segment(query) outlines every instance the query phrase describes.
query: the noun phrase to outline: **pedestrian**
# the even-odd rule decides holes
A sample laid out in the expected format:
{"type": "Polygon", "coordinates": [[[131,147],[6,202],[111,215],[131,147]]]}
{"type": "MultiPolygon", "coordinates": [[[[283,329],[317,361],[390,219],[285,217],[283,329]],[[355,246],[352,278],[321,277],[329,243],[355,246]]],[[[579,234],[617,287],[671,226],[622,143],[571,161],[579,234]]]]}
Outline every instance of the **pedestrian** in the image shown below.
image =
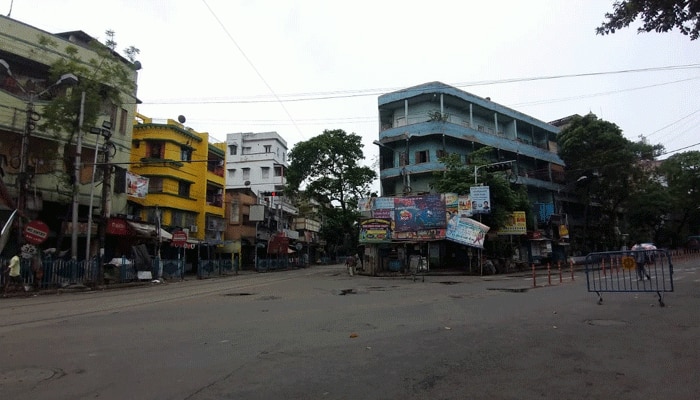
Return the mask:
{"type": "Polygon", "coordinates": [[[14,285],[22,285],[22,280],[20,272],[20,253],[19,249],[11,259],[7,268],[7,278],[5,282],[4,288],[4,292],[6,292],[11,282],[14,285]]]}
{"type": "Polygon", "coordinates": [[[357,262],[354,256],[350,255],[346,258],[345,263],[349,276],[354,276],[355,268],[357,262]]]}
{"type": "Polygon", "coordinates": [[[648,257],[646,252],[638,241],[632,248],[634,252],[634,256],[637,267],[637,271],[638,281],[643,281],[645,276],[649,281],[651,278],[645,267],[648,261],[648,257]]]}

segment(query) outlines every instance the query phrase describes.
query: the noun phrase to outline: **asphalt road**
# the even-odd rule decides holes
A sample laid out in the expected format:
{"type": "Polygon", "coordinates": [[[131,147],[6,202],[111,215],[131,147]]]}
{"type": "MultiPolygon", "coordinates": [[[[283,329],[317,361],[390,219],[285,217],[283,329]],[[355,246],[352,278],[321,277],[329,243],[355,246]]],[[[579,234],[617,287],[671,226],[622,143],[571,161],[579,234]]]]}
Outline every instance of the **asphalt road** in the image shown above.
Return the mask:
{"type": "Polygon", "coordinates": [[[341,265],[204,280],[195,280],[128,289],[0,299],[0,396],[4,399],[373,399],[700,399],[700,382],[697,378],[700,365],[700,259],[675,264],[675,291],[664,295],[666,307],[660,307],[655,293],[609,293],[601,306],[595,293],[588,293],[584,274],[578,271],[574,281],[565,272],[562,283],[555,274],[551,284],[540,274],[534,287],[530,274],[486,277],[427,276],[425,282],[402,278],[348,277],[341,265]]]}

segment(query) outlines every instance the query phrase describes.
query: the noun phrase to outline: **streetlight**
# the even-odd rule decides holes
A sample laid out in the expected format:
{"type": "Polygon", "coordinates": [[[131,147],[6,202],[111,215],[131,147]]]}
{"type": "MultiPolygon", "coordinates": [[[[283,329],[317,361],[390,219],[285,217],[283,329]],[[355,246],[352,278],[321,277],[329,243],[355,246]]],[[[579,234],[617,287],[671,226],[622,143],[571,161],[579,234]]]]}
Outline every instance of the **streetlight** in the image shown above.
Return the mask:
{"type": "MultiPolygon", "coordinates": [[[[495,167],[500,170],[501,168],[508,169],[512,166],[510,165],[516,161],[514,160],[509,160],[507,161],[499,162],[487,164],[486,165],[474,166],[474,181],[475,185],[478,184],[478,170],[482,168],[495,167]]],[[[478,250],[478,263],[480,270],[481,275],[483,275],[483,269],[482,250],[480,247],[478,250]]],[[[479,218],[481,221],[481,214],[479,214],[479,218]]]]}
{"type": "Polygon", "coordinates": [[[36,123],[41,117],[34,109],[34,101],[54,88],[61,85],[68,85],[70,86],[78,84],[78,79],[75,75],[70,73],[64,74],[54,83],[46,88],[42,91],[38,92],[31,90],[27,90],[13,74],[8,63],[4,59],[0,59],[0,73],[7,75],[14,81],[22,92],[26,97],[25,101],[27,102],[25,126],[21,136],[20,159],[20,163],[18,185],[18,197],[17,206],[20,216],[18,220],[19,226],[19,239],[21,242],[22,222],[22,217],[26,217],[25,213],[28,184],[27,169],[29,149],[29,140],[31,133],[36,127],[36,123]]]}

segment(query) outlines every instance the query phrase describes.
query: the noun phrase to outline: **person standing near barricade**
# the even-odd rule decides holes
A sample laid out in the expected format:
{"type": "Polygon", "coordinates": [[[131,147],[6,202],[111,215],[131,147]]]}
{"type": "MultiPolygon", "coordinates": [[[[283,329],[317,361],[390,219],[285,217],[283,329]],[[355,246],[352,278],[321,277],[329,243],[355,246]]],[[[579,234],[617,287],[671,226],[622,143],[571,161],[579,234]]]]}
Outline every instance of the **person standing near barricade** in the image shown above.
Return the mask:
{"type": "Polygon", "coordinates": [[[634,251],[634,257],[637,265],[637,269],[638,281],[643,281],[645,276],[648,280],[652,280],[650,276],[646,270],[645,266],[646,266],[648,260],[647,253],[639,242],[638,242],[630,249],[634,251]]]}

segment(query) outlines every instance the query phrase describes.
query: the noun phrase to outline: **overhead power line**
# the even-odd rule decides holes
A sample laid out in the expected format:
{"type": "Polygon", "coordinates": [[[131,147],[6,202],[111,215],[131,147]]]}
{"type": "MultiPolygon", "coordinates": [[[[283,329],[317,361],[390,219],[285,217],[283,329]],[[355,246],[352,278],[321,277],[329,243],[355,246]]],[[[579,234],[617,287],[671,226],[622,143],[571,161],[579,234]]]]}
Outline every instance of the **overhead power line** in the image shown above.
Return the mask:
{"type": "MultiPolygon", "coordinates": [[[[294,102],[375,96],[400,90],[410,93],[411,90],[421,91],[422,88],[411,89],[401,88],[376,88],[370,89],[347,90],[277,94],[273,92],[273,96],[267,95],[259,95],[236,97],[183,98],[175,99],[155,99],[151,100],[143,99],[144,103],[153,104],[237,104],[283,102],[294,102]]],[[[621,74],[694,69],[700,69],[700,64],[688,64],[684,65],[667,66],[648,68],[569,74],[515,78],[446,84],[450,87],[465,88],[470,87],[545,80],[621,74]]],[[[699,79],[697,77],[685,79],[699,79]]],[[[669,83],[681,82],[682,80],[669,83]]]]}

